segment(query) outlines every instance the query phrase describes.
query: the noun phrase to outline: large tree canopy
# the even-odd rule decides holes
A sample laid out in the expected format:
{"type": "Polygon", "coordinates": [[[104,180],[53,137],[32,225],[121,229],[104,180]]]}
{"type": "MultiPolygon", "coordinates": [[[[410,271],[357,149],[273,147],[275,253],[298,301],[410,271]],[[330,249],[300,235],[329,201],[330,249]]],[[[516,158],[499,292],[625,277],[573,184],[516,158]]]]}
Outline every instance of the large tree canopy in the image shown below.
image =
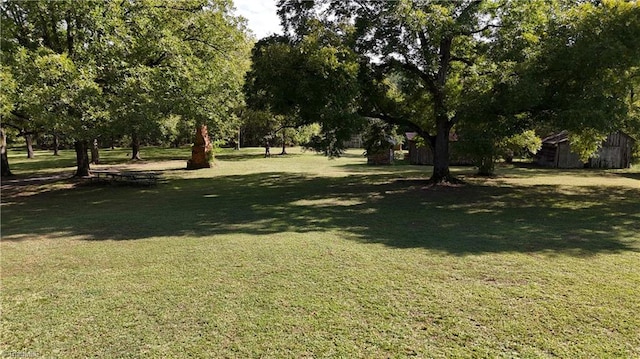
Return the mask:
{"type": "Polygon", "coordinates": [[[348,135],[358,122],[353,117],[374,117],[414,129],[425,138],[435,153],[432,181],[449,181],[449,135],[451,131],[464,132],[469,140],[484,141],[492,148],[496,139],[521,132],[543,121],[548,125],[573,129],[591,128],[602,131],[624,118],[628,101],[618,95],[630,89],[623,78],[639,62],[638,41],[632,41],[640,28],[637,4],[620,1],[584,2],[551,0],[381,1],[279,0],[279,11],[287,36],[265,40],[253,51],[254,65],[248,77],[249,96],[256,96],[256,103],[267,104],[280,113],[297,116],[303,121],[319,121],[325,128],[325,147],[339,147],[339,135],[348,135]],[[272,80],[278,77],[281,83],[274,84],[272,80]]]}
{"type": "Polygon", "coordinates": [[[359,64],[357,55],[350,49],[342,45],[343,38],[332,31],[328,31],[318,22],[309,22],[308,26],[312,29],[313,35],[294,41],[285,37],[275,36],[261,40],[255,45],[252,55],[252,66],[246,77],[245,92],[248,105],[256,109],[269,111],[274,114],[284,117],[289,124],[303,125],[320,122],[323,126],[323,137],[318,141],[324,151],[330,155],[338,155],[341,151],[341,139],[347,137],[352,129],[357,126],[359,119],[357,115],[359,91],[358,84],[358,74],[359,64]]]}
{"type": "MultiPolygon", "coordinates": [[[[2,33],[3,63],[17,83],[15,102],[5,121],[26,123],[35,128],[55,128],[66,133],[80,144],[99,136],[106,127],[130,134],[135,143],[137,136],[159,127],[159,121],[170,116],[199,124],[207,124],[217,133],[222,134],[236,128],[233,112],[242,102],[241,86],[248,64],[249,41],[246,37],[243,21],[231,14],[232,2],[227,0],[188,0],[177,2],[145,0],[115,2],[37,1],[9,1],[2,1],[2,33]]],[[[87,175],[89,165],[79,163],[78,175],[87,175]]]]}

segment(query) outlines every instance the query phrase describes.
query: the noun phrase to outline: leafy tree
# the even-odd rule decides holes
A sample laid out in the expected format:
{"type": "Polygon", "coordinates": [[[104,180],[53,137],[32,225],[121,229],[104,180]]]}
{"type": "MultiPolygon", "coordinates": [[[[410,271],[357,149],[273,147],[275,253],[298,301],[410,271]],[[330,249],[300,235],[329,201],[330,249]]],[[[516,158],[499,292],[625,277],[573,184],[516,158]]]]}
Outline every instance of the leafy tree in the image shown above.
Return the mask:
{"type": "Polygon", "coordinates": [[[541,139],[536,134],[535,130],[529,130],[505,138],[497,145],[501,156],[508,162],[512,162],[513,158],[517,156],[522,157],[528,155],[537,153],[541,149],[542,143],[541,139]]]}
{"type": "Polygon", "coordinates": [[[132,141],[132,159],[139,159],[140,140],[144,134],[161,128],[163,119],[169,114],[179,116],[182,121],[193,122],[188,127],[207,125],[223,138],[238,126],[234,111],[242,102],[240,87],[248,64],[249,43],[243,32],[243,24],[240,19],[231,16],[231,3],[227,1],[206,1],[192,0],[169,4],[164,1],[147,0],[112,4],[109,12],[105,14],[105,45],[97,50],[98,55],[107,53],[103,60],[107,65],[99,76],[112,103],[115,125],[130,134],[132,141]]]}
{"type": "Polygon", "coordinates": [[[234,111],[241,103],[242,76],[248,66],[248,42],[245,38],[242,20],[231,15],[231,2],[224,0],[188,0],[173,4],[157,0],[140,0],[121,2],[27,1],[2,1],[2,37],[3,61],[16,79],[19,95],[10,116],[12,121],[28,124],[32,128],[50,128],[75,138],[78,163],[77,175],[88,175],[89,169],[86,152],[89,139],[98,138],[102,132],[114,137],[114,128],[131,134],[134,158],[139,157],[139,139],[144,133],[158,131],[162,119],[172,114],[201,125],[211,125],[218,134],[237,127],[234,111]]]}
{"type": "Polygon", "coordinates": [[[247,75],[245,89],[248,106],[255,110],[268,111],[286,121],[282,126],[291,128],[318,123],[322,125],[321,134],[314,143],[328,155],[338,155],[342,152],[341,139],[347,138],[351,127],[363,125],[361,119],[356,113],[358,70],[357,58],[354,53],[340,44],[342,39],[316,22],[310,25],[317,31],[313,35],[296,42],[291,41],[285,37],[275,36],[261,40],[255,46],[252,53],[252,66],[247,75]]]}
{"type": "Polygon", "coordinates": [[[354,116],[379,118],[389,123],[409,127],[425,138],[434,151],[434,167],[431,180],[435,182],[452,180],[449,169],[449,133],[455,130],[486,149],[485,163],[492,163],[497,145],[503,138],[533,127],[539,122],[577,128],[604,128],[603,123],[621,123],[607,114],[612,111],[624,113],[618,93],[625,87],[608,86],[616,72],[637,65],[637,44],[631,42],[634,36],[622,37],[625,29],[635,33],[639,28],[637,18],[638,4],[622,1],[578,2],[555,0],[512,1],[508,0],[420,1],[403,0],[391,2],[279,0],[279,12],[289,37],[272,38],[258,44],[253,54],[254,64],[247,82],[254,85],[253,93],[280,112],[292,112],[307,122],[313,119],[321,123],[333,137],[321,143],[329,153],[340,143],[335,137],[349,134],[360,122],[352,120],[354,116]],[[336,90],[323,91],[325,84],[337,84],[336,90]],[[277,77],[282,83],[271,83],[277,77]]]}
{"type": "MultiPolygon", "coordinates": [[[[344,103],[354,106],[346,113],[356,113],[363,117],[379,118],[389,123],[402,125],[416,130],[434,150],[434,167],[432,182],[451,181],[449,167],[449,135],[453,127],[461,120],[464,109],[463,99],[470,96],[481,97],[476,93],[490,90],[494,78],[501,69],[494,53],[505,50],[494,45],[505,35],[513,36],[526,30],[525,26],[498,32],[527,5],[491,1],[423,1],[370,2],[352,1],[339,2],[325,1],[306,2],[305,1],[279,1],[280,14],[293,42],[303,44],[311,39],[321,38],[338,39],[333,42],[322,41],[324,48],[317,53],[341,53],[352,62],[337,59],[345,66],[352,65],[357,73],[357,87],[341,96],[352,101],[328,102],[325,95],[323,103],[336,107],[344,103]],[[331,35],[321,33],[331,31],[331,35]]],[[[345,128],[344,123],[335,128],[345,128]]]]}
{"type": "Polygon", "coordinates": [[[365,128],[363,134],[365,153],[366,156],[373,156],[383,154],[388,154],[394,145],[399,142],[396,135],[397,131],[397,126],[388,124],[378,119],[371,119],[365,128]]]}
{"type": "MultiPolygon", "coordinates": [[[[0,117],[4,123],[4,118],[11,115],[14,107],[16,92],[16,83],[10,72],[6,67],[2,66],[0,69],[0,117]]],[[[9,164],[7,152],[7,137],[4,128],[0,126],[0,171],[2,177],[12,175],[9,164]]]]}
{"type": "Polygon", "coordinates": [[[4,1],[2,5],[2,21],[3,25],[2,44],[4,52],[3,63],[9,67],[17,82],[18,96],[9,120],[36,129],[58,129],[69,134],[75,141],[78,169],[75,175],[82,176],[88,175],[89,167],[86,151],[87,147],[87,139],[95,131],[96,125],[106,114],[101,99],[101,90],[95,82],[96,68],[86,55],[94,33],[87,27],[94,22],[92,16],[100,7],[100,3],[80,3],[65,1],[52,2],[40,1],[21,2],[17,1],[4,1]]]}
{"type": "Polygon", "coordinates": [[[270,145],[275,146],[279,145],[284,147],[282,154],[286,154],[286,147],[288,144],[293,145],[308,145],[312,137],[317,135],[322,131],[318,124],[301,125],[292,119],[288,119],[281,115],[275,115],[268,111],[254,110],[245,107],[240,115],[242,123],[240,130],[241,141],[243,146],[264,146],[265,136],[270,139],[270,145]]]}
{"type": "Polygon", "coordinates": [[[264,143],[264,136],[273,133],[277,126],[273,120],[274,115],[267,111],[253,110],[249,108],[245,108],[241,112],[240,116],[242,124],[240,128],[240,145],[245,147],[252,146],[262,146],[264,143]]]}
{"type": "Polygon", "coordinates": [[[601,142],[609,133],[621,130],[632,133],[640,126],[634,105],[634,88],[637,84],[636,78],[640,64],[640,43],[636,40],[640,34],[640,5],[633,2],[611,0],[599,2],[581,2],[568,7],[551,22],[539,52],[527,60],[525,68],[511,88],[503,92],[506,97],[515,97],[517,93],[528,93],[528,98],[518,99],[517,105],[528,111],[536,126],[557,130],[569,130],[572,147],[585,160],[596,152],[601,142]]]}

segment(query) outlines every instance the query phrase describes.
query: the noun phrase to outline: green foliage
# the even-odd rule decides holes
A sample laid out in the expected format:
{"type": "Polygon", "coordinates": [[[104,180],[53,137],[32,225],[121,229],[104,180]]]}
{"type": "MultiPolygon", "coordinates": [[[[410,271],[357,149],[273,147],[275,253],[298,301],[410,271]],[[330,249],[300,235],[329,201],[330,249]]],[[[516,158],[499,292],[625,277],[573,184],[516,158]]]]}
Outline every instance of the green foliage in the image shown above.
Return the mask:
{"type": "Polygon", "coordinates": [[[264,136],[274,132],[276,129],[276,125],[273,114],[267,111],[253,110],[249,108],[245,108],[241,112],[240,116],[242,124],[240,129],[241,141],[244,147],[249,146],[258,147],[264,145],[264,136]]]}
{"type": "MultiPolygon", "coordinates": [[[[326,1],[307,2],[280,1],[280,16],[293,35],[290,42],[302,42],[317,38],[313,25],[319,23],[342,40],[342,45],[357,55],[358,75],[355,112],[362,117],[380,118],[388,123],[406,127],[435,142],[436,162],[433,176],[446,178],[448,173],[448,159],[443,149],[448,147],[449,132],[454,125],[468,118],[491,112],[489,106],[498,102],[490,99],[494,84],[500,80],[501,74],[509,73],[529,48],[540,43],[529,33],[538,27],[533,22],[547,20],[542,18],[530,20],[523,15],[531,5],[521,2],[506,3],[473,1],[447,2],[427,1],[423,2],[401,1],[394,2],[326,1]],[[505,37],[518,37],[530,39],[523,48],[522,41],[507,42],[505,37]],[[476,108],[472,110],[468,103],[473,103],[476,108]],[[511,24],[508,32],[505,24],[511,24]]],[[[326,43],[319,43],[326,48],[319,53],[333,53],[326,43]]],[[[537,7],[540,17],[547,12],[537,7]]],[[[544,2],[536,2],[538,7],[544,6],[544,2]]],[[[483,121],[491,121],[494,115],[483,121]]],[[[342,127],[350,128],[346,122],[342,127]]]]}
{"type": "Polygon", "coordinates": [[[343,151],[342,142],[350,137],[350,129],[360,126],[361,120],[355,113],[358,94],[357,82],[359,67],[356,55],[343,44],[344,35],[331,31],[318,22],[312,21],[309,25],[309,36],[296,41],[282,37],[276,36],[264,39],[257,43],[252,53],[252,66],[247,75],[245,90],[248,105],[253,109],[267,111],[285,118],[288,126],[295,127],[321,122],[321,134],[313,137],[311,143],[313,147],[333,156],[339,155],[343,151]]]}
{"type": "Polygon", "coordinates": [[[365,156],[376,155],[386,153],[397,144],[402,142],[402,141],[397,134],[397,126],[391,125],[378,119],[370,119],[363,133],[363,145],[365,149],[365,156]]]}
{"type": "Polygon", "coordinates": [[[626,127],[633,110],[628,100],[633,87],[633,75],[640,63],[640,44],[632,39],[640,37],[640,5],[633,2],[614,0],[597,3],[585,2],[569,7],[548,26],[548,34],[538,55],[528,60],[515,91],[524,91],[533,88],[535,92],[528,92],[533,101],[530,105],[532,115],[559,130],[567,130],[573,133],[590,132],[589,137],[595,141],[600,137],[626,127]]]}
{"type": "Polygon", "coordinates": [[[38,131],[55,131],[79,139],[93,138],[102,135],[111,138],[128,134],[154,141],[177,135],[178,129],[205,123],[216,137],[226,137],[235,131],[239,124],[235,111],[244,104],[241,90],[244,74],[248,68],[250,41],[245,37],[243,20],[234,16],[231,2],[224,0],[187,0],[171,4],[158,0],[116,2],[32,1],[10,1],[2,2],[2,25],[3,62],[17,83],[11,121],[38,131]],[[175,124],[176,119],[188,124],[175,124]],[[173,121],[168,127],[167,118],[173,121]]]}
{"type": "Polygon", "coordinates": [[[0,117],[5,118],[6,116],[10,116],[11,113],[15,108],[17,84],[13,76],[8,67],[4,66],[0,66],[0,117]]]}
{"type": "Polygon", "coordinates": [[[608,134],[603,134],[597,130],[589,129],[583,129],[583,131],[579,133],[569,133],[569,142],[571,147],[571,151],[579,155],[582,162],[588,162],[589,158],[596,156],[601,144],[606,138],[608,134]]]}
{"type": "Polygon", "coordinates": [[[535,130],[528,130],[521,133],[503,138],[497,145],[499,151],[501,156],[508,161],[509,161],[515,157],[522,157],[537,153],[542,147],[542,142],[541,138],[537,136],[535,130]]]}
{"type": "Polygon", "coordinates": [[[322,128],[318,123],[312,123],[314,124],[305,125],[297,129],[292,136],[292,143],[295,145],[303,145],[309,143],[314,136],[318,136],[321,132],[322,128]]]}
{"type": "Polygon", "coordinates": [[[102,75],[107,80],[119,118],[119,126],[130,131],[144,133],[159,126],[159,122],[168,114],[179,115],[181,120],[190,123],[180,127],[194,127],[200,124],[207,124],[212,134],[224,138],[236,131],[238,120],[234,113],[237,107],[242,105],[241,89],[243,76],[248,64],[249,43],[240,30],[241,22],[230,15],[229,3],[220,1],[213,2],[206,6],[201,1],[186,1],[176,5],[165,6],[164,2],[151,1],[140,4],[134,3],[115,9],[119,15],[109,26],[116,31],[117,36],[110,39],[117,53],[107,60],[113,63],[102,75]],[[136,38],[132,44],[127,39],[136,38]]]}
{"type": "MultiPolygon", "coordinates": [[[[596,2],[573,2],[558,0],[510,1],[377,1],[373,2],[324,0],[309,2],[280,0],[279,13],[291,37],[284,42],[295,44],[318,40],[318,33],[333,32],[333,37],[341,40],[340,45],[329,41],[317,42],[321,49],[316,52],[328,60],[341,46],[356,54],[359,70],[355,111],[358,115],[379,118],[387,122],[404,126],[433,141],[435,153],[434,177],[446,177],[448,172],[446,153],[449,132],[454,126],[474,141],[481,162],[491,164],[499,149],[494,148],[502,139],[532,128],[549,127],[579,131],[584,128],[607,132],[620,127],[626,120],[629,106],[626,102],[630,80],[624,73],[638,65],[640,55],[636,39],[640,33],[639,7],[637,3],[619,0],[596,2]],[[323,24],[323,30],[317,30],[316,24],[323,24]]],[[[323,82],[300,71],[296,82],[310,81],[318,84],[323,82]]],[[[314,107],[295,100],[291,108],[298,112],[314,107]]],[[[324,104],[340,106],[344,104],[324,100],[324,104]]],[[[343,108],[353,114],[353,106],[343,108]]],[[[336,58],[346,66],[349,61],[336,58]]]]}
{"type": "Polygon", "coordinates": [[[487,176],[494,174],[495,164],[499,155],[498,144],[499,138],[495,128],[486,123],[476,123],[475,126],[469,126],[461,127],[458,132],[460,139],[456,144],[456,155],[470,159],[474,165],[478,170],[479,175],[487,176]]]}

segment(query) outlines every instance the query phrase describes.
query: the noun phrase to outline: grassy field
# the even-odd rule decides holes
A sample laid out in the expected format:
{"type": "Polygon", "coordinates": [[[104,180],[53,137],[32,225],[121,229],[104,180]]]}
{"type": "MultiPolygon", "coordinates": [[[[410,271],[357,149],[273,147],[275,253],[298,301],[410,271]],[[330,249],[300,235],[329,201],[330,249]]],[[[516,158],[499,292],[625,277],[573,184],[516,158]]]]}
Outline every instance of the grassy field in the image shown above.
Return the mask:
{"type": "Polygon", "coordinates": [[[320,357],[369,358],[619,358],[640,357],[640,169],[612,171],[557,170],[502,166],[494,178],[474,178],[472,168],[453,168],[468,184],[434,188],[424,187],[430,168],[404,165],[369,167],[357,149],[336,161],[291,149],[291,155],[263,159],[261,149],[220,152],[214,169],[184,171],[189,149],[144,149],[142,162],[128,162],[125,150],[102,151],[103,164],[93,167],[161,171],[165,181],[154,187],[94,185],[68,178],[73,174],[73,152],[56,157],[41,151],[30,161],[21,153],[10,153],[11,168],[17,177],[2,181],[1,250],[2,302],[0,356],[138,358],[204,357],[225,358],[313,358],[320,357]]]}

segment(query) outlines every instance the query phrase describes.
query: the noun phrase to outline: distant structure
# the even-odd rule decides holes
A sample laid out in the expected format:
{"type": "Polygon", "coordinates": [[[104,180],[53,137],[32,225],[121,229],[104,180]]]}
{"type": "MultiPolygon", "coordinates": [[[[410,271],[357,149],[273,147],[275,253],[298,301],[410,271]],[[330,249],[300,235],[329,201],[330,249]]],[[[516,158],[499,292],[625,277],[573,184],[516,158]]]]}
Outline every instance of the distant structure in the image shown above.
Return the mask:
{"type": "Polygon", "coordinates": [[[582,168],[586,167],[595,168],[629,168],[631,164],[632,150],[635,140],[629,136],[621,132],[616,132],[609,135],[602,143],[598,151],[597,155],[589,159],[586,163],[581,160],[579,155],[571,151],[568,130],[547,137],[542,140],[542,147],[536,154],[533,161],[538,165],[556,168],[582,168]]]}
{"type": "Polygon", "coordinates": [[[569,135],[568,131],[564,131],[554,134],[542,139],[542,144],[541,148],[534,157],[534,162],[539,165],[548,167],[559,168],[583,168],[585,164],[581,160],[579,155],[571,151],[569,140],[569,135]]]}
{"type": "Polygon", "coordinates": [[[363,143],[362,134],[356,134],[351,136],[350,140],[345,142],[344,145],[347,148],[363,148],[363,143]]]}
{"type": "MultiPolygon", "coordinates": [[[[425,144],[421,145],[416,141],[418,133],[414,132],[406,132],[405,135],[408,141],[409,162],[413,165],[433,165],[434,161],[434,155],[430,146],[425,144]]],[[[459,150],[459,146],[458,142],[461,141],[456,133],[450,133],[449,138],[450,165],[473,165],[473,160],[459,150]]]]}

